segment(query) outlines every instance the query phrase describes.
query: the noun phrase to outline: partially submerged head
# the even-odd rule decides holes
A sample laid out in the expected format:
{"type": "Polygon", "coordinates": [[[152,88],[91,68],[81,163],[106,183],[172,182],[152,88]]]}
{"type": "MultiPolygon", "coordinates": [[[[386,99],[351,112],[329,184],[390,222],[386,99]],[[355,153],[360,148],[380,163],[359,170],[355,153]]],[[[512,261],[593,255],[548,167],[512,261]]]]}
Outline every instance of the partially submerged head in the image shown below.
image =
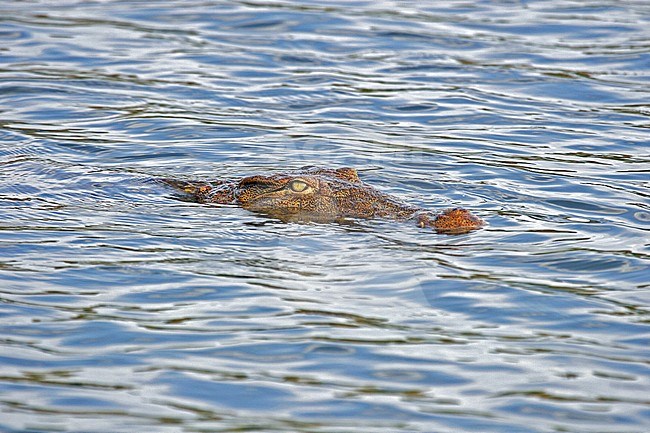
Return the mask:
{"type": "Polygon", "coordinates": [[[355,168],[328,169],[309,166],[296,170],[268,175],[256,175],[245,177],[239,180],[204,183],[164,180],[169,184],[192,195],[196,201],[203,203],[235,204],[249,210],[262,213],[286,221],[309,221],[324,222],[341,221],[345,219],[358,219],[381,218],[402,221],[415,219],[420,227],[431,227],[442,233],[462,233],[482,227],[483,221],[466,210],[461,208],[450,209],[437,214],[402,202],[360,181],[355,168]]]}
{"type": "Polygon", "coordinates": [[[239,204],[244,208],[282,218],[296,217],[313,220],[334,220],[347,215],[342,206],[347,206],[346,199],[359,194],[366,188],[358,178],[356,170],[349,168],[343,168],[334,170],[311,167],[306,167],[296,171],[269,175],[257,175],[245,177],[239,181],[236,187],[235,196],[239,204]]]}

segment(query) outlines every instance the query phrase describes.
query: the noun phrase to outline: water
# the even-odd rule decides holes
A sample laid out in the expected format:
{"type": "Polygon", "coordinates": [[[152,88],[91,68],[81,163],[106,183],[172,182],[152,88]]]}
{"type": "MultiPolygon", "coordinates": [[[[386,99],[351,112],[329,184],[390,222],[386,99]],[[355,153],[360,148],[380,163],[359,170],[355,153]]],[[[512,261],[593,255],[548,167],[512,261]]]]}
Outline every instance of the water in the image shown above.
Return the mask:
{"type": "Polygon", "coordinates": [[[0,432],[197,432],[201,431],[328,432],[645,432],[650,430],[649,245],[650,7],[647,2],[587,1],[464,2],[368,1],[239,1],[3,1],[0,13],[0,432]],[[363,180],[406,201],[434,210],[460,204],[489,222],[485,230],[447,237],[403,223],[365,220],[352,225],[284,223],[234,207],[211,207],[179,201],[156,177],[221,178],[310,165],[357,167],[363,180]]]}

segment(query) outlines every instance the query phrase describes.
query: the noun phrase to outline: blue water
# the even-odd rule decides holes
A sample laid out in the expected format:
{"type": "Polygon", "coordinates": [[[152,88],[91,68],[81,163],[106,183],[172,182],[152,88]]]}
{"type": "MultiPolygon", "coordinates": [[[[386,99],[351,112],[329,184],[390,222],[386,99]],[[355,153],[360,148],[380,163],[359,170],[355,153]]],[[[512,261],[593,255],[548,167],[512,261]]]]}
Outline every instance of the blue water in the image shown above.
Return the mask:
{"type": "Polygon", "coordinates": [[[231,1],[6,1],[0,7],[0,432],[463,432],[648,432],[650,422],[650,3],[613,1],[231,1]],[[461,236],[439,235],[407,223],[362,220],[353,224],[288,224],[232,206],[208,206],[182,201],[155,178],[215,179],[308,166],[356,167],[364,181],[407,202],[433,210],[462,205],[487,220],[487,228],[461,236]]]}

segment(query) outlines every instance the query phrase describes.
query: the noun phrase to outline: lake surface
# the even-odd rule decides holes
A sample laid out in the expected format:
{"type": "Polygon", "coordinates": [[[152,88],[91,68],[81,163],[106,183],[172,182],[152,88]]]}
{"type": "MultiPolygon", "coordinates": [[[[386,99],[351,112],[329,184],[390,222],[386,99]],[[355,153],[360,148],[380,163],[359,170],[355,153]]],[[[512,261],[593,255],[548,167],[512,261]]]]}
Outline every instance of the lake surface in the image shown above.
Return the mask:
{"type": "Polygon", "coordinates": [[[639,1],[182,1],[8,1],[0,6],[0,431],[6,432],[516,432],[648,432],[650,422],[650,3],[639,1]],[[488,221],[487,228],[463,235],[440,235],[409,223],[364,220],[346,224],[285,223],[232,206],[208,206],[184,201],[155,178],[217,179],[305,166],[356,167],[364,181],[407,202],[433,210],[462,205],[488,221]]]}

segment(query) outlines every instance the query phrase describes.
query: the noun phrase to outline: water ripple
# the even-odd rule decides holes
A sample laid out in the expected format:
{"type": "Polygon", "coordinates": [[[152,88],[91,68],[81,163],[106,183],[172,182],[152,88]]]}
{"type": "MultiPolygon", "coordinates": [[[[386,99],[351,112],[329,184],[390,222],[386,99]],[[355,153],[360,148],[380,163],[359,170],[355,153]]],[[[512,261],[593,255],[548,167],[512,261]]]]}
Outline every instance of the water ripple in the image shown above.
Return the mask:
{"type": "Polygon", "coordinates": [[[344,431],[637,432],[649,425],[648,316],[650,268],[648,154],[648,6],[641,2],[452,2],[429,4],[412,1],[146,2],[66,2],[9,2],[0,6],[0,288],[0,399],[2,431],[344,431]],[[404,223],[368,221],[345,224],[287,224],[231,206],[203,206],[181,200],[155,177],[227,178],[312,164],[357,167],[364,181],[425,209],[466,206],[489,222],[484,230],[460,236],[441,236],[404,223]]]}

